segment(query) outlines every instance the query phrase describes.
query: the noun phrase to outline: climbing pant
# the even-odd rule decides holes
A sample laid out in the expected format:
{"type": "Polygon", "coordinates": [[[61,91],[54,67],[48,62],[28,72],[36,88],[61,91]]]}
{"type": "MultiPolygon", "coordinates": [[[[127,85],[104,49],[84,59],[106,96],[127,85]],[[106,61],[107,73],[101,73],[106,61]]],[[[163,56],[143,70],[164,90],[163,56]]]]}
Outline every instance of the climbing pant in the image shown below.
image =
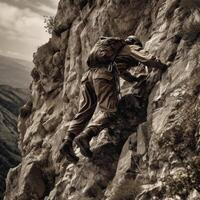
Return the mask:
{"type": "Polygon", "coordinates": [[[73,120],[72,120],[68,129],[68,133],[71,133],[77,136],[84,130],[91,129],[95,136],[102,130],[108,126],[115,116],[117,110],[119,99],[119,94],[118,87],[117,83],[119,78],[116,72],[111,71],[106,67],[102,67],[100,68],[92,68],[87,71],[82,78],[81,83],[79,109],[78,113],[75,116],[73,120]],[[91,119],[97,107],[99,108],[99,112],[95,115],[93,119],[91,119]]]}

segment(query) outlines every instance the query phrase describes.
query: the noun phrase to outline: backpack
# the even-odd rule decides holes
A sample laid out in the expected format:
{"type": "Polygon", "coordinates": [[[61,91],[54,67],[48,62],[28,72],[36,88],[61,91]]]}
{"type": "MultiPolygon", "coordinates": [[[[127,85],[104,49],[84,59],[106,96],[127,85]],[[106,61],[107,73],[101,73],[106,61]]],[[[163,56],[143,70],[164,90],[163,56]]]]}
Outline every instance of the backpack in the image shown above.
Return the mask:
{"type": "Polygon", "coordinates": [[[92,49],[89,55],[87,60],[87,64],[89,68],[103,67],[107,66],[112,63],[113,63],[115,58],[119,52],[126,44],[124,40],[116,37],[103,37],[99,39],[92,49]]]}

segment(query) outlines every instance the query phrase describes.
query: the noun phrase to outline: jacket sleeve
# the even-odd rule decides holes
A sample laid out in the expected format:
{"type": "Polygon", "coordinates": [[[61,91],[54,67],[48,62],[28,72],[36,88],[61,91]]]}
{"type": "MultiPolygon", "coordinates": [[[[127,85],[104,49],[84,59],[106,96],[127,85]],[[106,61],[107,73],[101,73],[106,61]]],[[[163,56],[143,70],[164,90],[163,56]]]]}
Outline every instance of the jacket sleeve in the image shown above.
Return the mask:
{"type": "Polygon", "coordinates": [[[137,46],[135,45],[130,45],[132,46],[127,46],[127,51],[132,58],[137,60],[138,61],[142,63],[147,63],[149,61],[154,59],[155,58],[154,56],[150,54],[146,51],[142,49],[137,48],[137,46]]]}
{"type": "Polygon", "coordinates": [[[157,58],[146,51],[140,48],[136,45],[126,45],[121,51],[117,57],[116,60],[120,62],[121,63],[127,63],[136,65],[136,62],[138,62],[142,63],[148,67],[161,68],[166,68],[166,65],[161,62],[160,60],[156,59],[157,58]]]}

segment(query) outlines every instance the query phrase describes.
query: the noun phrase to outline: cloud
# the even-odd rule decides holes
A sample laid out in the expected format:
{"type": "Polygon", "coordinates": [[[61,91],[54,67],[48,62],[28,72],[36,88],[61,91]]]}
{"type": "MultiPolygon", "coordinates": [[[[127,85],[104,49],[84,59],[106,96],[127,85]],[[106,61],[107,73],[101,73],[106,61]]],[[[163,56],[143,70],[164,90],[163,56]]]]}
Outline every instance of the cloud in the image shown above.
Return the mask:
{"type": "Polygon", "coordinates": [[[34,12],[39,13],[41,15],[54,15],[58,4],[58,0],[25,0],[0,0],[0,2],[9,4],[9,5],[17,7],[20,9],[23,9],[28,8],[34,12]]]}
{"type": "Polygon", "coordinates": [[[39,7],[41,12],[42,11],[45,13],[49,13],[47,14],[51,15],[55,14],[55,9],[44,4],[40,4],[39,7]]]}
{"type": "MultiPolygon", "coordinates": [[[[41,12],[43,10],[44,13],[52,13],[57,11],[51,7],[47,6],[47,5],[36,0],[36,4],[28,7],[24,7],[24,8],[6,3],[4,2],[0,2],[0,41],[1,45],[0,49],[6,52],[13,52],[13,54],[17,55],[21,54],[24,57],[31,58],[32,54],[37,48],[48,40],[50,36],[45,32],[44,25],[44,16],[39,12],[37,12],[32,8],[38,4],[41,12]],[[7,41],[7,46],[6,44],[7,41]]],[[[12,0],[16,3],[20,0],[12,0]]]]}
{"type": "Polygon", "coordinates": [[[4,3],[0,3],[1,10],[0,15],[1,20],[0,23],[0,31],[5,31],[8,33],[4,36],[8,36],[12,38],[11,39],[23,40],[24,39],[30,39],[28,40],[36,39],[40,41],[44,39],[45,36],[46,38],[46,34],[44,31],[44,21],[43,17],[38,14],[33,12],[29,9],[21,9],[11,6],[8,5],[4,3]]]}

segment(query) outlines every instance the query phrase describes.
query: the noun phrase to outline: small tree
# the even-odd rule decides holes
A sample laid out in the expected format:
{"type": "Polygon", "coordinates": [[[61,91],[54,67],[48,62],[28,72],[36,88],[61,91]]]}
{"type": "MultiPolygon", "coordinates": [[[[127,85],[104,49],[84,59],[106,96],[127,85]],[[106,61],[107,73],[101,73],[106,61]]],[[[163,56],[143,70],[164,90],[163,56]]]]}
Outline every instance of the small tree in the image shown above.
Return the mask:
{"type": "Polygon", "coordinates": [[[50,34],[52,34],[53,31],[55,26],[55,19],[54,21],[55,17],[53,16],[44,16],[44,20],[45,26],[44,27],[46,32],[50,34]]]}

